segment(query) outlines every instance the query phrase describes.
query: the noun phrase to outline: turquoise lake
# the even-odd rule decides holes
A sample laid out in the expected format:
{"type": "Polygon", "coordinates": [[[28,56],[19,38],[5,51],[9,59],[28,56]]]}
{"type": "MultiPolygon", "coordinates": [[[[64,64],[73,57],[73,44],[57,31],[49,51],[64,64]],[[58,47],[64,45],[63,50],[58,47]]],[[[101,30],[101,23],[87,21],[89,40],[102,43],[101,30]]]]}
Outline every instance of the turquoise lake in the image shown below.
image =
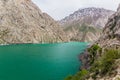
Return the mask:
{"type": "Polygon", "coordinates": [[[65,77],[69,75],[73,75],[78,71],[81,64],[78,57],[79,57],[80,53],[84,51],[87,47],[87,43],[77,42],[71,42],[67,43],[63,43],[45,44],[22,44],[14,45],[0,46],[0,80],[64,80],[65,77]]]}

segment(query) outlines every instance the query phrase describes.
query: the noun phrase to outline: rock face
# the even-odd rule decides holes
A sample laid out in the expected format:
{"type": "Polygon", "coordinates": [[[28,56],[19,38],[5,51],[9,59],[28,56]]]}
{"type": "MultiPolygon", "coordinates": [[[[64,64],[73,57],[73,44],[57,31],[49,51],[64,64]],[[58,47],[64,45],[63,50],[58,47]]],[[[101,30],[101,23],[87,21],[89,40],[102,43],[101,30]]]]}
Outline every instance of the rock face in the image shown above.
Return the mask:
{"type": "Polygon", "coordinates": [[[117,12],[110,17],[103,31],[103,33],[101,37],[101,38],[96,42],[102,46],[100,47],[106,47],[110,46],[108,47],[115,46],[119,46],[120,48],[120,5],[119,8],[118,7],[117,12]]]}
{"type": "Polygon", "coordinates": [[[92,42],[96,41],[100,36],[101,34],[101,32],[103,28],[107,22],[108,18],[114,13],[114,11],[108,10],[101,8],[96,8],[93,7],[89,8],[81,9],[77,11],[65,18],[60,21],[60,23],[63,27],[70,39],[73,40],[79,41],[92,42]]]}
{"type": "MultiPolygon", "coordinates": [[[[97,44],[98,44],[103,48],[117,48],[119,51],[119,55],[120,53],[120,4],[119,6],[116,13],[111,16],[108,21],[106,25],[105,26],[104,31],[103,29],[103,33],[101,37],[97,42],[97,44]]],[[[107,76],[100,78],[97,79],[102,80],[119,80],[120,78],[120,56],[119,59],[116,60],[114,64],[115,65],[117,66],[114,71],[115,73],[116,71],[116,75],[112,76],[107,76]]]]}
{"type": "Polygon", "coordinates": [[[56,21],[53,20],[50,16],[45,13],[42,13],[40,9],[30,0],[0,0],[0,31],[3,32],[5,31],[6,32],[2,38],[0,34],[0,41],[3,41],[10,44],[11,43],[35,43],[52,42],[67,41],[67,39],[64,32],[63,31],[59,26],[56,21]]]}

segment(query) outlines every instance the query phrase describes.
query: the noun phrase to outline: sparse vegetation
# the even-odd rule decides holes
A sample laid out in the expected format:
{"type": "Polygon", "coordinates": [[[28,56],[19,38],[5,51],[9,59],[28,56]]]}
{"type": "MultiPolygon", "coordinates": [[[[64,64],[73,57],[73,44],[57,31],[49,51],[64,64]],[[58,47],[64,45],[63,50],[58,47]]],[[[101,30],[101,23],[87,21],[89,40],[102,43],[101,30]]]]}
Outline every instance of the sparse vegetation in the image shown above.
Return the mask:
{"type": "Polygon", "coordinates": [[[106,49],[102,56],[103,57],[98,58],[92,65],[91,69],[90,70],[91,73],[95,73],[91,76],[95,79],[98,74],[101,76],[104,76],[111,73],[112,71],[113,70],[114,70],[115,65],[114,64],[115,60],[120,58],[120,50],[114,49],[106,49]]]}
{"type": "Polygon", "coordinates": [[[103,53],[101,46],[100,48],[99,45],[95,44],[97,45],[94,45],[90,48],[88,49],[90,56],[90,63],[91,67],[87,70],[82,70],[76,74],[77,75],[67,77],[65,80],[85,80],[86,77],[91,77],[95,80],[96,80],[96,79],[98,75],[101,76],[110,75],[110,73],[114,70],[116,66],[114,64],[117,59],[120,59],[120,50],[118,49],[105,49],[103,53]]]}
{"type": "Polygon", "coordinates": [[[75,75],[73,76],[69,76],[64,80],[84,80],[87,75],[89,72],[86,70],[84,69],[82,70],[75,75]]]}
{"type": "Polygon", "coordinates": [[[96,44],[94,45],[90,48],[88,50],[89,54],[90,52],[90,57],[91,59],[90,64],[93,64],[95,59],[96,59],[96,55],[102,53],[102,48],[98,47],[100,46],[96,44]]]}
{"type": "Polygon", "coordinates": [[[74,25],[70,25],[72,26],[65,27],[64,31],[68,31],[73,29],[73,28],[77,30],[79,30],[79,32],[91,32],[96,33],[97,31],[101,32],[102,30],[98,28],[93,27],[95,26],[90,26],[85,24],[79,25],[81,24],[76,24],[74,25]]]}
{"type": "MultiPolygon", "coordinates": [[[[89,35],[88,33],[95,35],[98,33],[100,34],[102,30],[93,26],[90,26],[91,25],[83,24],[81,25],[78,23],[78,24],[74,24],[69,26],[67,26],[65,28],[64,31],[68,33],[68,35],[72,33],[74,35],[71,37],[71,41],[83,41],[84,42],[85,41],[91,42],[91,40],[89,40],[89,38],[86,37],[89,35]],[[70,33],[70,32],[72,32],[70,33]]],[[[98,36],[99,37],[99,36],[98,36]]]]}
{"type": "Polygon", "coordinates": [[[7,36],[8,32],[8,29],[7,29],[0,31],[0,44],[4,44],[5,42],[4,38],[6,34],[7,36]]]}

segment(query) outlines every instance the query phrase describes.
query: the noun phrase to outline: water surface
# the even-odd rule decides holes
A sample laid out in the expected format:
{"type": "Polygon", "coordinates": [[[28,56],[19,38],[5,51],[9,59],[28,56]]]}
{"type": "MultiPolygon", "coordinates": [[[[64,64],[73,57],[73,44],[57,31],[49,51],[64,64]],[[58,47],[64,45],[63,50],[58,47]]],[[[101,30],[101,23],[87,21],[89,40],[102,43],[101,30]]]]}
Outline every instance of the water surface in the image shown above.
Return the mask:
{"type": "Polygon", "coordinates": [[[64,43],[46,44],[22,44],[16,45],[0,46],[0,80],[63,80],[67,75],[74,74],[78,71],[81,63],[79,62],[78,55],[82,52],[84,51],[87,46],[87,43],[74,42],[70,42],[68,43],[64,43]]]}

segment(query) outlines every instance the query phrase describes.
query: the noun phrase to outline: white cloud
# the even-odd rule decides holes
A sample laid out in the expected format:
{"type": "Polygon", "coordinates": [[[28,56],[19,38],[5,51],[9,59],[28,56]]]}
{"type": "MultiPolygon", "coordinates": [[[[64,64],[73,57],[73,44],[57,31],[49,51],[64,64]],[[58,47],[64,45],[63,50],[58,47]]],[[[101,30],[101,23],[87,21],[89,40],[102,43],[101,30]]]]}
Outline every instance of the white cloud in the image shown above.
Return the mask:
{"type": "Polygon", "coordinates": [[[116,10],[118,6],[118,5],[120,2],[120,0],[31,0],[38,5],[42,11],[46,12],[47,13],[55,19],[58,20],[64,18],[66,16],[67,16],[77,10],[81,8],[90,7],[100,7],[112,10],[116,10]]]}

